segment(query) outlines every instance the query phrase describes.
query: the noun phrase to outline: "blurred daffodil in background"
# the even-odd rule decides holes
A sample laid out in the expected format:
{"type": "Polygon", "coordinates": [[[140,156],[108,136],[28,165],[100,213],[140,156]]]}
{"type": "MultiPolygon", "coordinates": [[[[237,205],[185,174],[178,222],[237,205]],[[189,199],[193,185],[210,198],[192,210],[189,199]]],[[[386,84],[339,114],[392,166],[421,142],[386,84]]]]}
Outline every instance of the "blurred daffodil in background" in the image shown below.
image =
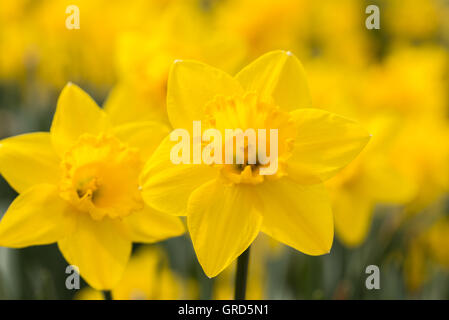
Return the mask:
{"type": "MultiPolygon", "coordinates": [[[[155,300],[178,299],[198,299],[198,290],[196,282],[192,279],[186,279],[186,282],[178,275],[170,269],[165,252],[161,248],[155,247],[140,247],[130,260],[119,283],[112,289],[112,298],[120,300],[155,300]]],[[[104,299],[103,293],[90,288],[84,288],[77,294],[76,298],[83,300],[100,300],[104,299]]]]}

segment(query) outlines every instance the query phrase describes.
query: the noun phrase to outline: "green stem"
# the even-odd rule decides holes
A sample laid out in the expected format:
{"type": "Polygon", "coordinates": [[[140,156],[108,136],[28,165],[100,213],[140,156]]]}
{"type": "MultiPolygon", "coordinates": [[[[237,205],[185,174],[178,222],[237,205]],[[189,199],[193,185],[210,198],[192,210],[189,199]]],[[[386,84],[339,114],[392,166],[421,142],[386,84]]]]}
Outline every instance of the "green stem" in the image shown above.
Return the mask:
{"type": "Polygon", "coordinates": [[[104,299],[107,300],[112,300],[112,296],[111,291],[107,290],[105,290],[103,291],[104,299]]]}
{"type": "Polygon", "coordinates": [[[235,300],[245,300],[247,282],[248,270],[250,251],[250,246],[239,256],[237,263],[237,267],[235,281],[235,300]]]}

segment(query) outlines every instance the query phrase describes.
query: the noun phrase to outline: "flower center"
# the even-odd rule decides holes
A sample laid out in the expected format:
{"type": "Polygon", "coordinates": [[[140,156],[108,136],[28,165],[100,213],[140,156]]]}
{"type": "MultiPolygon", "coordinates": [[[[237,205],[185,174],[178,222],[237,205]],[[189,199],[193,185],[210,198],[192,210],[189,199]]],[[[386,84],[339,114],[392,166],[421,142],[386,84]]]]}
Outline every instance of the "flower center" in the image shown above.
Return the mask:
{"type": "Polygon", "coordinates": [[[106,216],[113,218],[125,217],[133,212],[143,208],[143,202],[141,198],[138,182],[138,177],[142,164],[137,150],[128,147],[112,136],[103,134],[96,136],[89,134],[84,134],[64,156],[62,163],[63,169],[63,175],[60,186],[61,197],[67,200],[79,210],[83,212],[88,212],[94,219],[98,220],[106,216]]]}
{"type": "Polygon", "coordinates": [[[221,175],[231,183],[259,184],[266,179],[275,179],[284,175],[285,162],[290,156],[290,152],[296,132],[294,121],[290,117],[289,113],[281,111],[279,107],[272,102],[261,101],[257,94],[249,92],[241,96],[229,97],[217,96],[206,105],[207,120],[205,129],[212,128],[218,129],[223,137],[227,136],[226,131],[230,129],[234,131],[240,129],[243,134],[243,145],[239,146],[237,142],[237,136],[233,137],[234,153],[234,163],[221,165],[221,175]],[[266,169],[273,166],[275,161],[277,170],[275,174],[265,175],[261,174],[261,170],[266,169]],[[243,155],[243,161],[237,162],[237,147],[243,155]],[[254,136],[245,133],[249,129],[254,132],[254,136]],[[277,131],[277,136],[270,134],[273,129],[277,131]],[[277,154],[271,154],[271,150],[277,150],[277,154]],[[267,155],[265,162],[262,155],[267,155]]]}

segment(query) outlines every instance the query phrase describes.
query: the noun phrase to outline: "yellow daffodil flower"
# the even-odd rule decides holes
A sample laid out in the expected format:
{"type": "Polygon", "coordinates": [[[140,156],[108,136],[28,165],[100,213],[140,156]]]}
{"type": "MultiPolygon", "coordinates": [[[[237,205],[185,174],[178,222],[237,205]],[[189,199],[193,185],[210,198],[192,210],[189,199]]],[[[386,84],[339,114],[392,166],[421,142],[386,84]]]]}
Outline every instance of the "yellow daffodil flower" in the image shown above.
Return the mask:
{"type": "MultiPolygon", "coordinates": [[[[166,255],[161,249],[154,247],[143,247],[138,249],[129,262],[121,280],[114,288],[111,293],[113,299],[124,300],[143,300],[176,299],[193,299],[198,297],[197,287],[188,281],[184,281],[174,272],[170,269],[166,255]]],[[[84,300],[100,300],[104,298],[103,293],[88,287],[81,290],[74,298],[84,300]]]]}
{"type": "Polygon", "coordinates": [[[97,289],[111,289],[120,279],[130,256],[132,242],[153,242],[182,234],[185,228],[179,219],[158,212],[145,205],[140,194],[138,179],[145,159],[150,155],[168,130],[165,126],[151,122],[132,123],[115,127],[110,124],[107,114],[83,91],[75,85],[69,83],[63,90],[58,100],[57,107],[50,131],[25,134],[5,139],[0,141],[0,172],[13,188],[19,193],[0,222],[0,246],[18,248],[57,242],[60,250],[69,263],[78,266],[81,274],[91,286],[97,289]]]}
{"type": "Polygon", "coordinates": [[[208,277],[216,276],[242,253],[253,241],[260,231],[308,255],[319,255],[329,253],[333,238],[333,220],[329,200],[322,182],[331,177],[355,158],[367,143],[370,135],[356,122],[322,110],[310,108],[311,103],[303,68],[300,63],[290,52],[274,51],[264,55],[246,67],[233,77],[222,71],[196,61],[179,61],[173,64],[168,81],[167,108],[172,127],[192,130],[192,121],[201,120],[204,128],[214,128],[222,132],[226,129],[279,129],[279,168],[276,174],[269,176],[260,175],[261,165],[239,165],[173,164],[170,159],[171,148],[177,143],[166,137],[145,166],[141,176],[142,194],[146,203],[158,210],[177,215],[186,215],[188,227],[198,259],[208,277]]]}

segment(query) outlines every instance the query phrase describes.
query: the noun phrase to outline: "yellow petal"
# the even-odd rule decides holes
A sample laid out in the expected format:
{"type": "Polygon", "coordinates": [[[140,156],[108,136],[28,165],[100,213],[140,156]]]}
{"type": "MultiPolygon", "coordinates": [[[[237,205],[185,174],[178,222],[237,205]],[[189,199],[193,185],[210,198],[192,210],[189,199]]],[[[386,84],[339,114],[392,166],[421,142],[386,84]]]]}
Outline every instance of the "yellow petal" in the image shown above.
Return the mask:
{"type": "Polygon", "coordinates": [[[236,186],[223,185],[218,179],[205,184],[193,192],[189,200],[187,221],[189,230],[198,260],[207,276],[214,277],[227,267],[241,254],[246,250],[256,237],[260,230],[262,218],[254,209],[253,204],[254,200],[251,194],[251,187],[242,185],[236,186]]]}
{"type": "Polygon", "coordinates": [[[106,218],[99,221],[92,220],[88,214],[79,213],[76,227],[73,232],[58,242],[58,246],[66,260],[71,264],[78,267],[81,275],[92,288],[99,290],[111,290],[118,282],[122,276],[130,256],[132,244],[130,240],[126,237],[123,229],[119,222],[106,218]]]}
{"type": "Polygon", "coordinates": [[[38,132],[36,133],[25,134],[5,139],[0,141],[0,172],[12,187],[19,193],[23,192],[34,185],[45,183],[55,183],[59,180],[60,174],[60,168],[59,159],[53,148],[50,135],[49,133],[38,132]]]}
{"type": "Polygon", "coordinates": [[[371,135],[356,122],[345,118],[322,110],[307,108],[293,111],[291,114],[297,125],[297,134],[293,145],[292,156],[288,160],[288,174],[299,183],[315,183],[329,179],[353,160],[362,150],[368,142],[371,135]]]}
{"type": "Polygon", "coordinates": [[[149,207],[146,207],[141,211],[136,212],[125,218],[124,222],[127,226],[128,233],[130,238],[133,242],[151,243],[182,235],[185,231],[185,227],[180,218],[163,213],[161,213],[149,207]]]}
{"type": "Polygon", "coordinates": [[[145,165],[141,176],[142,196],[147,204],[157,210],[163,212],[178,215],[185,215],[188,199],[193,190],[205,183],[213,179],[217,176],[217,171],[210,166],[202,164],[173,164],[170,158],[170,152],[172,148],[177,142],[170,141],[169,137],[166,137],[145,165]]]}
{"type": "Polygon", "coordinates": [[[177,61],[172,66],[169,75],[167,93],[167,109],[170,122],[174,128],[184,128],[188,130],[192,130],[192,121],[205,119],[205,105],[217,95],[231,96],[241,93],[242,89],[236,80],[226,73],[202,63],[194,61],[177,61]]]}
{"type": "Polygon", "coordinates": [[[143,122],[137,122],[124,124],[114,128],[114,133],[116,137],[130,146],[138,149],[143,160],[146,161],[155,150],[163,139],[168,135],[170,131],[168,127],[159,123],[147,121],[143,122]]]}
{"type": "Polygon", "coordinates": [[[59,154],[63,154],[80,136],[85,133],[98,134],[105,131],[109,128],[109,123],[106,115],[104,111],[100,109],[93,99],[86,93],[76,85],[69,83],[64,88],[59,97],[56,110],[50,131],[52,136],[52,140],[55,147],[59,154]]]}
{"type": "Polygon", "coordinates": [[[275,103],[287,111],[305,107],[311,107],[311,99],[304,69],[300,62],[292,53],[279,50],[270,52],[260,57],[239,72],[236,76],[237,79],[246,91],[255,91],[259,93],[264,100],[270,101],[274,99],[275,103]]]}
{"type": "Polygon", "coordinates": [[[337,191],[333,197],[333,204],[335,227],[338,236],[346,246],[354,247],[360,245],[365,239],[369,231],[371,223],[374,206],[370,198],[362,192],[357,192],[356,188],[351,190],[352,191],[344,190],[337,191]]]}
{"type": "Polygon", "coordinates": [[[262,231],[277,240],[309,255],[319,255],[329,253],[332,245],[333,237],[333,218],[329,200],[325,189],[323,185],[319,184],[307,186],[301,185],[287,178],[280,178],[282,179],[271,181],[267,181],[260,185],[256,188],[258,196],[258,207],[263,217],[263,224],[262,231]]]}
{"type": "Polygon", "coordinates": [[[0,222],[0,246],[18,248],[35,245],[41,245],[53,243],[65,236],[73,227],[75,210],[59,197],[57,187],[52,185],[44,184],[40,184],[32,187],[18,196],[12,203],[0,222]]]}
{"type": "Polygon", "coordinates": [[[139,91],[134,85],[124,84],[119,84],[113,88],[103,106],[103,107],[113,125],[119,125],[132,122],[151,121],[159,121],[168,124],[167,114],[164,101],[158,101],[158,99],[151,94],[145,94],[139,91]]]}

